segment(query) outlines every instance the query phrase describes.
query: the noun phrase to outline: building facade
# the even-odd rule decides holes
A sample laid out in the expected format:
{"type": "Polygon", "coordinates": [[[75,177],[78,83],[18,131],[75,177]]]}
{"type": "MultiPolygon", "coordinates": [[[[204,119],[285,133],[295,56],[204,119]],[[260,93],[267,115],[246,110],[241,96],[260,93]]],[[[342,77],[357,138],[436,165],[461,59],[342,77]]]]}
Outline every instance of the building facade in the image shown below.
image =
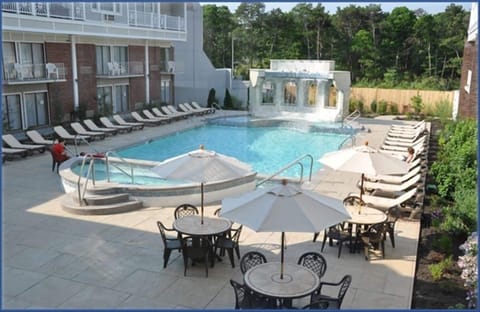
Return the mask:
{"type": "Polygon", "coordinates": [[[2,2],[2,74],[2,98],[3,132],[12,132],[55,125],[80,118],[112,115],[118,113],[125,113],[141,108],[146,104],[175,104],[189,100],[202,102],[203,98],[198,98],[199,93],[207,97],[207,92],[195,85],[195,73],[200,71],[211,76],[210,81],[216,82],[204,88],[225,88],[224,73],[215,70],[203,52],[203,16],[200,4],[176,2],[167,3],[159,2],[48,2],[2,2]],[[183,93],[177,97],[177,88],[183,93]]]}

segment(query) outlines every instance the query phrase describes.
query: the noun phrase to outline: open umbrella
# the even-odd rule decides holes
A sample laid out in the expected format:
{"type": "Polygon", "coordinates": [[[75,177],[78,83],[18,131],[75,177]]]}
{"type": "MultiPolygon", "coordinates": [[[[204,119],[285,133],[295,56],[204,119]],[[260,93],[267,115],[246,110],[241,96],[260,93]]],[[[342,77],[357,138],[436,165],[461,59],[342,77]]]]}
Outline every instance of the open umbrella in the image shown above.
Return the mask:
{"type": "Polygon", "coordinates": [[[370,147],[366,143],[365,145],[344,149],[338,151],[327,153],[321,158],[320,157],[319,162],[335,170],[358,173],[361,173],[360,200],[364,192],[363,189],[364,175],[395,174],[403,174],[408,172],[409,168],[409,164],[402,160],[384,153],[382,153],[370,147]]]}
{"type": "Polygon", "coordinates": [[[204,203],[204,183],[238,178],[253,172],[251,166],[238,160],[238,159],[217,153],[213,151],[209,151],[204,149],[202,144],[199,149],[165,160],[158,165],[152,168],[153,172],[166,179],[182,180],[200,183],[201,189],[201,222],[203,225],[204,203]]]}
{"type": "Polygon", "coordinates": [[[284,247],[285,239],[285,232],[319,232],[325,228],[348,219],[350,216],[340,200],[302,189],[294,185],[288,184],[285,179],[282,184],[269,188],[261,188],[251,192],[246,193],[238,197],[226,198],[222,201],[222,205],[220,216],[247,226],[258,232],[282,232],[281,243],[281,261],[280,278],[283,278],[284,247]]]}

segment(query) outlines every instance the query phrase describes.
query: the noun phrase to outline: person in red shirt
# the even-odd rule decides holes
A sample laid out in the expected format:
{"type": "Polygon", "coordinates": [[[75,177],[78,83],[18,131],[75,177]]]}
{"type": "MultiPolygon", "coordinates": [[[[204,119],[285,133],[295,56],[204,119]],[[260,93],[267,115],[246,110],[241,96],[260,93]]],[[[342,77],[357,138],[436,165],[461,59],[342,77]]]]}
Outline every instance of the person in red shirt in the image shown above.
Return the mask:
{"type": "Polygon", "coordinates": [[[67,154],[65,150],[65,141],[63,138],[59,138],[57,143],[55,143],[52,147],[52,153],[55,160],[55,161],[60,162],[62,162],[70,158],[67,154]]]}

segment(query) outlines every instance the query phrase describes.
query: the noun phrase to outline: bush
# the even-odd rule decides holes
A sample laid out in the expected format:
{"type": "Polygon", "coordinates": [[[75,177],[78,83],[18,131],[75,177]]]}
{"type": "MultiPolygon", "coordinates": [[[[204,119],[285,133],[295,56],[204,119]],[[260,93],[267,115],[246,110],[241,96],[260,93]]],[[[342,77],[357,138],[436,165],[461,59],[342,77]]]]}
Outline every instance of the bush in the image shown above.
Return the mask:
{"type": "Polygon", "coordinates": [[[377,101],[375,100],[373,100],[370,105],[370,108],[373,113],[376,113],[377,111],[377,101]]]}
{"type": "Polygon", "coordinates": [[[465,255],[460,257],[457,263],[462,270],[461,277],[464,281],[464,285],[467,289],[467,295],[466,299],[468,303],[468,308],[476,308],[477,297],[478,289],[478,264],[477,260],[478,250],[478,237],[477,232],[473,232],[470,236],[465,243],[460,246],[460,249],[464,251],[465,255]]]}
{"type": "Polygon", "coordinates": [[[466,189],[461,188],[455,191],[454,202],[453,206],[446,207],[443,211],[444,219],[441,225],[441,229],[446,231],[456,236],[461,236],[466,235],[477,230],[477,190],[472,188],[466,189]]]}
{"type": "Polygon", "coordinates": [[[213,107],[213,103],[217,102],[216,101],[216,97],[215,99],[216,92],[214,88],[211,88],[209,91],[207,102],[207,106],[211,108],[213,107]]]}
{"type": "Polygon", "coordinates": [[[449,256],[449,257],[443,260],[438,263],[432,264],[428,266],[430,272],[434,281],[439,281],[443,276],[445,272],[451,268],[453,263],[452,256],[449,256]]]}
{"type": "Polygon", "coordinates": [[[452,248],[453,244],[451,236],[450,236],[447,234],[442,234],[437,240],[433,242],[433,247],[437,250],[447,254],[451,253],[452,248]]]}
{"type": "Polygon", "coordinates": [[[452,106],[450,102],[446,100],[442,100],[435,103],[435,109],[434,116],[438,116],[442,123],[446,123],[447,121],[448,120],[452,118],[453,111],[452,106]]]}
{"type": "Polygon", "coordinates": [[[233,109],[233,104],[232,99],[230,93],[228,89],[226,89],[225,92],[224,102],[223,105],[225,109],[233,109]]]}
{"type": "Polygon", "coordinates": [[[415,114],[418,116],[424,107],[423,101],[421,96],[420,95],[416,95],[411,98],[411,105],[414,110],[415,114]]]}
{"type": "Polygon", "coordinates": [[[396,103],[392,103],[390,106],[390,111],[392,115],[397,115],[398,113],[398,105],[397,107],[396,103]]]}
{"type": "Polygon", "coordinates": [[[378,113],[381,114],[385,114],[387,112],[388,104],[385,100],[380,100],[380,102],[378,104],[378,113]]]}

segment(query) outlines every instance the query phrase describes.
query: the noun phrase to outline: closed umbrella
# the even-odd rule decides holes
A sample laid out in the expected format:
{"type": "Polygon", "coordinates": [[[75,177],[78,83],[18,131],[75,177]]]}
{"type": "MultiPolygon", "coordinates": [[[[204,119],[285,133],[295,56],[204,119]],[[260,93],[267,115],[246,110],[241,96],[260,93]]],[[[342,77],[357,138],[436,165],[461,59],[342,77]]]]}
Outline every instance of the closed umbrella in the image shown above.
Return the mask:
{"type": "Polygon", "coordinates": [[[338,151],[327,153],[321,158],[320,157],[319,162],[335,170],[348,172],[361,173],[361,182],[360,199],[362,198],[363,192],[364,175],[395,174],[404,174],[408,172],[409,168],[409,164],[404,161],[372,148],[365,144],[365,145],[344,149],[338,151]]]}
{"type": "Polygon", "coordinates": [[[200,183],[201,189],[201,221],[203,225],[204,203],[204,183],[239,178],[254,173],[250,165],[242,162],[235,158],[204,149],[202,144],[199,149],[166,160],[151,169],[152,171],[163,178],[196,182],[200,183]]]}
{"type": "Polygon", "coordinates": [[[283,272],[285,232],[318,232],[329,226],[339,223],[350,218],[350,216],[343,205],[342,201],[310,191],[304,190],[297,186],[288,183],[285,179],[282,184],[269,188],[263,189],[261,188],[254,191],[245,193],[238,197],[226,198],[222,201],[222,205],[220,216],[247,226],[258,232],[282,232],[281,243],[281,261],[280,276],[283,280],[283,272]]]}

